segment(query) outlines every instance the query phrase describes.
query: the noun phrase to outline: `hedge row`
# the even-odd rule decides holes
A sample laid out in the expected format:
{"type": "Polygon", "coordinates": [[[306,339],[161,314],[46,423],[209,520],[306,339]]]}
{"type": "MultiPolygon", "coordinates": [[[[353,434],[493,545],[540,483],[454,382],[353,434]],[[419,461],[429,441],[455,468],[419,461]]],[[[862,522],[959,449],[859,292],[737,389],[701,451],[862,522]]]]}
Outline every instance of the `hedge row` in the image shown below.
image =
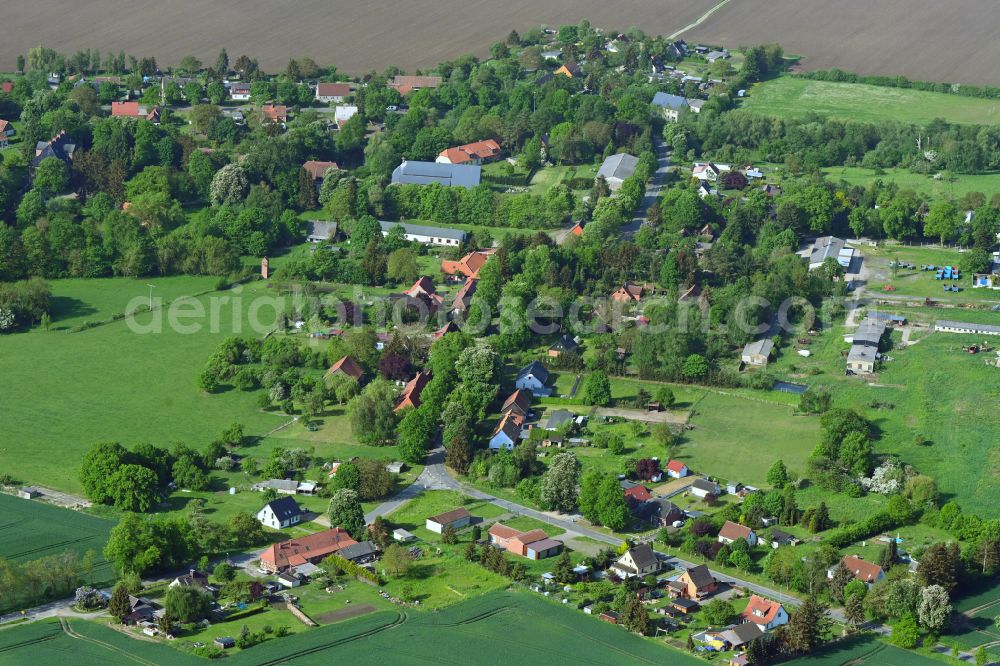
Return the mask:
{"type": "Polygon", "coordinates": [[[899,522],[895,520],[886,512],[881,512],[873,515],[861,522],[846,526],[834,532],[825,538],[826,542],[838,549],[882,533],[899,526],[899,522]]]}
{"type": "Polygon", "coordinates": [[[376,585],[380,584],[380,580],[378,576],[370,570],[335,554],[330,556],[326,559],[331,559],[345,574],[353,576],[361,580],[369,582],[376,585]]]}

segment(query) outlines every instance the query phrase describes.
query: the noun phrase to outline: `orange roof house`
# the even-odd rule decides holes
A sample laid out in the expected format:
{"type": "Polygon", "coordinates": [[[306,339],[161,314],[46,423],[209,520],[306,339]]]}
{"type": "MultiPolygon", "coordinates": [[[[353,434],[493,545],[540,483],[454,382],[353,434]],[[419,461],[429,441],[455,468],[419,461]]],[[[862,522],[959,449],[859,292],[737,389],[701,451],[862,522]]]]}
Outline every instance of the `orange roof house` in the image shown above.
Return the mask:
{"type": "Polygon", "coordinates": [[[767,631],[787,623],[789,618],[787,613],[780,603],[755,595],[751,595],[749,603],[741,615],[745,622],[757,624],[760,629],[767,631]]]}
{"type": "Polygon", "coordinates": [[[129,102],[112,102],[112,117],[144,118],[155,124],[160,123],[160,110],[157,106],[149,107],[140,104],[137,100],[129,102]]]}
{"type": "Polygon", "coordinates": [[[522,389],[516,389],[505,401],[501,409],[501,414],[512,412],[526,418],[530,410],[531,396],[530,390],[522,389]]]}
{"type": "Polygon", "coordinates": [[[697,599],[710,594],[714,593],[717,587],[717,582],[706,565],[702,564],[685,570],[674,582],[682,596],[691,599],[697,599]]]}
{"type": "Polygon", "coordinates": [[[404,96],[412,91],[419,90],[425,88],[435,88],[441,85],[443,79],[438,76],[420,76],[398,75],[387,81],[387,87],[396,89],[400,95],[404,96]]]}
{"type": "Polygon", "coordinates": [[[336,162],[309,160],[304,163],[303,167],[314,181],[319,181],[323,180],[327,171],[331,168],[339,168],[336,162]]]}
{"type": "Polygon", "coordinates": [[[652,499],[652,496],[649,490],[643,485],[637,485],[624,489],[624,495],[627,501],[632,505],[637,505],[652,499]]]}
{"type": "Polygon", "coordinates": [[[476,291],[478,283],[478,280],[471,278],[467,278],[466,281],[456,294],[455,298],[451,307],[451,311],[461,311],[463,312],[467,310],[476,291]]]}
{"type": "Polygon", "coordinates": [[[554,72],[555,74],[564,76],[571,78],[582,76],[582,70],[577,63],[571,62],[563,65],[554,72]]]}
{"type": "Polygon", "coordinates": [[[436,294],[436,288],[431,278],[426,276],[422,276],[415,281],[415,283],[406,291],[402,293],[412,297],[416,297],[421,294],[432,296],[436,294]]]}
{"type": "Polygon", "coordinates": [[[329,377],[338,374],[343,374],[354,379],[359,381],[364,374],[363,370],[353,359],[348,356],[344,356],[330,367],[324,376],[329,377]]]}
{"type": "Polygon", "coordinates": [[[469,253],[457,261],[447,260],[442,260],[441,267],[442,273],[450,277],[456,277],[463,276],[467,278],[478,278],[479,271],[489,258],[495,251],[491,249],[489,250],[478,250],[469,253]]]}
{"type": "Polygon", "coordinates": [[[717,539],[721,543],[730,544],[740,539],[744,539],[752,547],[756,545],[757,541],[757,537],[754,531],[749,527],[730,521],[726,521],[719,533],[717,539]]]}
{"type": "Polygon", "coordinates": [[[544,531],[540,529],[524,532],[500,523],[494,523],[489,530],[490,543],[513,554],[532,559],[542,559],[559,553],[563,545],[561,541],[550,539],[544,531]]]}
{"type": "Polygon", "coordinates": [[[278,105],[268,104],[261,107],[262,114],[265,120],[268,120],[274,123],[283,123],[287,121],[287,107],[284,105],[278,105]]]}
{"type": "Polygon", "coordinates": [[[497,158],[501,151],[499,143],[491,138],[442,150],[436,159],[438,163],[459,164],[479,164],[497,158]]]}
{"type": "Polygon", "coordinates": [[[346,547],[357,544],[345,529],[338,527],[332,529],[285,541],[274,544],[262,552],[260,556],[261,568],[271,572],[278,572],[310,562],[315,563],[320,561],[328,555],[333,554],[346,547]]]}
{"type": "Polygon", "coordinates": [[[406,384],[393,411],[398,412],[408,407],[417,408],[421,405],[420,395],[431,378],[431,371],[422,371],[406,384]]]}
{"type": "MultiPolygon", "coordinates": [[[[856,579],[869,584],[873,584],[885,578],[885,572],[880,566],[872,562],[867,561],[858,556],[852,555],[847,555],[842,560],[844,565],[853,575],[856,579]]],[[[832,576],[828,571],[828,575],[832,576]]]]}
{"type": "Polygon", "coordinates": [[[643,286],[628,282],[611,294],[611,299],[618,302],[637,302],[642,299],[644,292],[643,286]]]}
{"type": "Polygon", "coordinates": [[[435,331],[432,335],[434,339],[438,339],[449,333],[460,332],[460,329],[457,324],[453,321],[449,321],[439,329],[435,331]]]}
{"type": "Polygon", "coordinates": [[[574,236],[580,237],[582,236],[585,223],[581,220],[576,223],[570,230],[569,233],[574,236]]]}

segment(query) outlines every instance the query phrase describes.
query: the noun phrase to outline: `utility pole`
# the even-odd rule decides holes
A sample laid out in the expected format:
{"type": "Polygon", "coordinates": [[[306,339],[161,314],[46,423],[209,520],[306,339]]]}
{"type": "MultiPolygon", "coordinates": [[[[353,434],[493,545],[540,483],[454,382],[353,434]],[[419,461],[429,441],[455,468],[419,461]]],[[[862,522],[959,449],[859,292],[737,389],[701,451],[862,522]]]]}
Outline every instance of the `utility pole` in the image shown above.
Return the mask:
{"type": "Polygon", "coordinates": [[[153,300],[152,293],[155,286],[147,283],[147,285],[149,288],[149,309],[151,312],[153,305],[153,300]]]}

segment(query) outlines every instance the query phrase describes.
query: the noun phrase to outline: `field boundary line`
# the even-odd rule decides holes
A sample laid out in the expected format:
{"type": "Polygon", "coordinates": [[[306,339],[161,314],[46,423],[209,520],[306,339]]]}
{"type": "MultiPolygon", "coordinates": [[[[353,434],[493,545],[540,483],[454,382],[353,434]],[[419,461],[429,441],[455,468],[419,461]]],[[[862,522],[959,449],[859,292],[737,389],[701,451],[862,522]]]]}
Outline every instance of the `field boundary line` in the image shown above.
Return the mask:
{"type": "Polygon", "coordinates": [[[157,666],[156,662],[150,661],[117,647],[103,641],[82,635],[73,630],[68,619],[60,617],[59,621],[62,628],[65,633],[72,638],[91,643],[120,654],[129,659],[145,666],[157,666]]]}
{"type": "Polygon", "coordinates": [[[720,3],[712,7],[704,14],[693,22],[670,35],[666,38],[669,40],[675,39],[682,34],[702,24],[716,12],[731,1],[729,0],[722,0],[720,3]]]}

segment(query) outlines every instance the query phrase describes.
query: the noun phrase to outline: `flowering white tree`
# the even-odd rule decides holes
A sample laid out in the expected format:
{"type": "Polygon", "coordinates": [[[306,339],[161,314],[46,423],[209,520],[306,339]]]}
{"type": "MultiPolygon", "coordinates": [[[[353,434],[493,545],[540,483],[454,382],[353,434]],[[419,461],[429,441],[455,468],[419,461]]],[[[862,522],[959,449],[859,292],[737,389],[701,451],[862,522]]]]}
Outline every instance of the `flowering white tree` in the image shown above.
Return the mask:
{"type": "Polygon", "coordinates": [[[933,632],[938,632],[945,626],[952,612],[952,607],[949,601],[948,593],[941,585],[932,585],[922,589],[920,602],[918,608],[918,619],[921,625],[933,632]]]}
{"type": "Polygon", "coordinates": [[[871,477],[863,477],[859,478],[859,482],[863,488],[869,492],[886,495],[894,494],[900,490],[904,473],[896,460],[887,460],[875,469],[871,477]]]}
{"type": "Polygon", "coordinates": [[[234,164],[228,164],[220,169],[213,178],[210,187],[210,194],[211,200],[214,205],[234,204],[242,201],[247,195],[249,184],[246,173],[241,166],[234,164]]]}

